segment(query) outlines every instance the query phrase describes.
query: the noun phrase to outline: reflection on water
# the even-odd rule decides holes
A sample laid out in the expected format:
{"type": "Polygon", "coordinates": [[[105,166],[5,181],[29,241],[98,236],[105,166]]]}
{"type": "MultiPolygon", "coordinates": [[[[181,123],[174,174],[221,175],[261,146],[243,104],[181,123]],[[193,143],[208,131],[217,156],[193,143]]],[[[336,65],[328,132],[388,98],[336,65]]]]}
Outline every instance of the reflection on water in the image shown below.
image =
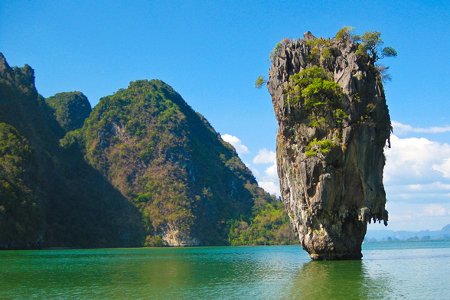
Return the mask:
{"type": "Polygon", "coordinates": [[[296,299],[382,299],[387,297],[392,290],[391,281],[388,275],[379,276],[370,276],[364,261],[311,261],[303,264],[292,284],[289,295],[285,298],[296,299]]]}
{"type": "Polygon", "coordinates": [[[423,243],[419,244],[404,244],[374,245],[364,251],[364,261],[330,261],[312,262],[299,246],[259,247],[215,247],[193,248],[63,250],[43,251],[0,251],[0,299],[182,299],[387,299],[449,299],[450,242],[434,243],[423,243]]]}
{"type": "Polygon", "coordinates": [[[115,249],[44,251],[13,251],[0,253],[0,299],[7,298],[76,298],[127,299],[131,298],[168,299],[258,299],[262,298],[277,299],[281,293],[280,289],[291,279],[305,254],[301,253],[299,247],[207,247],[209,248],[115,249]]]}

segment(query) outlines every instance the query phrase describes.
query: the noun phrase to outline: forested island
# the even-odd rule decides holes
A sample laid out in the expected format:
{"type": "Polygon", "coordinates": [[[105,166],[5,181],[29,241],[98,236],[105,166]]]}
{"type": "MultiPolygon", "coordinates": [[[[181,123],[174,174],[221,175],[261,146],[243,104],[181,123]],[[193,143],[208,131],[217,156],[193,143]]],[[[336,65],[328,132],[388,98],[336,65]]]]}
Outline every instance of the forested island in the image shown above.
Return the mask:
{"type": "Polygon", "coordinates": [[[127,88],[105,97],[92,109],[88,99],[80,92],[63,92],[46,99],[36,91],[33,69],[27,65],[21,68],[9,66],[4,56],[0,54],[0,249],[35,249],[51,247],[120,247],[220,245],[286,244],[295,242],[283,204],[260,188],[250,170],[244,165],[231,145],[226,143],[202,115],[194,111],[169,85],[159,80],[140,80],[132,82],[127,88]]]}

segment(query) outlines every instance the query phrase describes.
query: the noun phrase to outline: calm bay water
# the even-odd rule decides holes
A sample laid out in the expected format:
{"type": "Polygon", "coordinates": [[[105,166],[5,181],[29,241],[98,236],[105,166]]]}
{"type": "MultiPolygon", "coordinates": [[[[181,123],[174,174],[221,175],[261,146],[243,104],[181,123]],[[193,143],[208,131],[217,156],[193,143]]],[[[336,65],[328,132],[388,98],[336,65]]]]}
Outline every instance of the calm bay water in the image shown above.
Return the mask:
{"type": "Polygon", "coordinates": [[[364,244],[363,261],[342,261],[312,262],[299,246],[248,247],[156,248],[73,250],[12,251],[0,251],[0,299],[28,299],[32,298],[47,299],[57,298],[118,299],[317,299],[450,299],[450,242],[401,242],[364,244]]]}

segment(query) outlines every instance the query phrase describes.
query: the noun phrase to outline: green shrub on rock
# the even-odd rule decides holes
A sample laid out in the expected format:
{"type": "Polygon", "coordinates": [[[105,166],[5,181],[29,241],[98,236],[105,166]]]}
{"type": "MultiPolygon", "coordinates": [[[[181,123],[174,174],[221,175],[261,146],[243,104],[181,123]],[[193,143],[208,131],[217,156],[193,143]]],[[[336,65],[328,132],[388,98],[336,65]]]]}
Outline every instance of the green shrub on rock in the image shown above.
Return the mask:
{"type": "Polygon", "coordinates": [[[286,91],[287,99],[288,103],[294,107],[299,107],[301,111],[308,115],[311,127],[318,127],[327,122],[331,125],[342,125],[343,121],[349,117],[342,107],[342,103],[344,95],[341,88],[324,69],[318,66],[313,66],[306,68],[290,77],[288,87],[286,91]]]}
{"type": "Polygon", "coordinates": [[[325,156],[326,155],[331,151],[332,147],[336,146],[337,145],[330,140],[329,139],[317,140],[317,138],[315,138],[311,141],[310,141],[306,148],[306,152],[305,153],[307,157],[317,156],[319,153],[325,156]]]}

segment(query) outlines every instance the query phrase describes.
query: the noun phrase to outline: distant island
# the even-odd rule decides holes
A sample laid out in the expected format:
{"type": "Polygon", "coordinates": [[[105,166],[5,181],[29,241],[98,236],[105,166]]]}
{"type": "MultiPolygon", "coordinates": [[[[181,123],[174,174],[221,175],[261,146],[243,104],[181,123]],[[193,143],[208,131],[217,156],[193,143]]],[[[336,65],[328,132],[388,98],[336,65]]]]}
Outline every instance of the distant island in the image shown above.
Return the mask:
{"type": "Polygon", "coordinates": [[[431,230],[413,231],[402,231],[382,230],[378,230],[368,231],[365,238],[365,242],[374,242],[405,241],[419,241],[450,240],[450,223],[440,230],[436,230],[432,231],[431,230]]]}

